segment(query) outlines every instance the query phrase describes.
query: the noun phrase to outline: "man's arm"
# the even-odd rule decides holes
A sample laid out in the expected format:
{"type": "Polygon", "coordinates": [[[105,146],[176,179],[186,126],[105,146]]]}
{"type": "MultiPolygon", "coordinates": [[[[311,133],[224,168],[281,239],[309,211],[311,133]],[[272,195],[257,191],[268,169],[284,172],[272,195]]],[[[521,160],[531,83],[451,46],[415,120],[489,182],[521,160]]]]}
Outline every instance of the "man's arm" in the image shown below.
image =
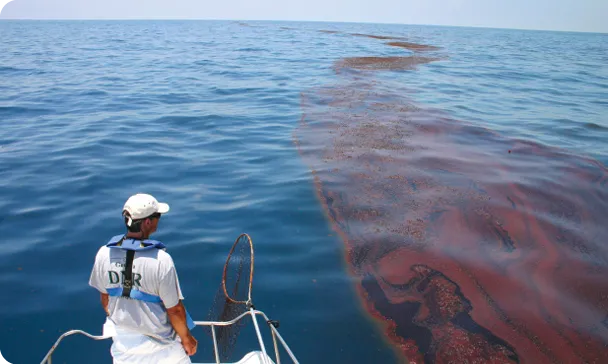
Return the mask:
{"type": "Polygon", "coordinates": [[[109,295],[106,293],[100,293],[100,297],[102,306],[104,310],[108,316],[110,315],[109,312],[108,308],[109,300],[109,295]]]}
{"type": "Polygon", "coordinates": [[[191,334],[187,325],[186,310],[183,304],[183,298],[179,284],[175,267],[171,258],[167,257],[168,262],[170,264],[164,275],[160,280],[159,291],[159,296],[166,308],[168,317],[172,326],[181,339],[183,348],[189,356],[195,355],[197,348],[197,342],[191,334]]]}
{"type": "Polygon", "coordinates": [[[99,250],[96,255],[95,260],[90,276],[89,281],[89,285],[99,291],[100,295],[101,304],[105,312],[109,317],[109,312],[108,308],[109,302],[109,296],[105,288],[104,281],[105,276],[106,275],[102,274],[103,268],[103,263],[107,257],[103,254],[105,249],[102,246],[99,250]]]}
{"type": "Polygon", "coordinates": [[[190,331],[187,326],[186,311],[184,307],[183,302],[180,300],[178,304],[173,307],[167,309],[168,317],[174,329],[179,336],[182,342],[184,349],[189,356],[191,356],[195,354],[197,350],[197,340],[191,335],[190,331]]]}

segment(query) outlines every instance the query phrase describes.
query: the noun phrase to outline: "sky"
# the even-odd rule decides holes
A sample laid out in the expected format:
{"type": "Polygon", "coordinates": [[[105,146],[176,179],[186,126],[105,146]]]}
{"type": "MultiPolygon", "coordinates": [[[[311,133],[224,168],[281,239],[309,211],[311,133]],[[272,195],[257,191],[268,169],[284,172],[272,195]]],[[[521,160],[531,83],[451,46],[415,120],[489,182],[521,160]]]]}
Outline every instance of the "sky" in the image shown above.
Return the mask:
{"type": "Polygon", "coordinates": [[[0,5],[5,5],[0,14],[0,19],[198,19],[317,21],[416,24],[547,30],[597,32],[608,33],[608,0],[298,0],[89,0],[12,0],[0,0],[0,5]]]}

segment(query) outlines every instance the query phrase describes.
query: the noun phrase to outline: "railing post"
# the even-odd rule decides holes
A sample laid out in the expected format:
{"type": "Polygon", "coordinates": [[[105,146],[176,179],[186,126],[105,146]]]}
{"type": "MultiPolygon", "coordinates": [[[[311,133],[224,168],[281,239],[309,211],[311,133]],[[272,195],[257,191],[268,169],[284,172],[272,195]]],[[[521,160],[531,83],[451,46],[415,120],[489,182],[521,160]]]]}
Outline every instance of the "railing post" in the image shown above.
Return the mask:
{"type": "Polygon", "coordinates": [[[213,325],[211,325],[212,334],[214,347],[214,351],[216,362],[216,364],[220,364],[219,354],[218,349],[216,337],[215,326],[213,325]]]}
{"type": "Polygon", "coordinates": [[[271,326],[270,328],[277,336],[279,340],[287,352],[288,354],[295,364],[299,364],[299,362],[291,350],[278,331],[274,326],[271,326]]]}
{"type": "Polygon", "coordinates": [[[264,363],[267,363],[267,359],[268,357],[266,351],[261,334],[257,321],[257,318],[255,313],[253,307],[250,307],[250,311],[259,342],[262,352],[264,356],[264,363]]]}
{"type": "MultiPolygon", "coordinates": [[[[271,331],[273,342],[275,353],[276,361],[278,362],[275,364],[280,364],[280,355],[277,344],[276,336],[273,330],[271,328],[270,332],[271,331]]],[[[273,324],[268,324],[271,325],[273,324]]]]}

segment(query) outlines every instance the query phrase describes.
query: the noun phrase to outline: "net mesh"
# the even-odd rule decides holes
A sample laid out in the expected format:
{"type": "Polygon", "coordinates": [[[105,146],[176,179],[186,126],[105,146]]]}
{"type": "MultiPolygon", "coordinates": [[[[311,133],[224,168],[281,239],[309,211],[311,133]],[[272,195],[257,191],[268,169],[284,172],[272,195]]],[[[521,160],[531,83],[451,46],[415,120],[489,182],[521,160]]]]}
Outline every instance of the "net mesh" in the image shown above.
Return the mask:
{"type": "MultiPolygon", "coordinates": [[[[233,245],[225,264],[221,283],[215,295],[213,303],[208,316],[208,321],[229,321],[237,317],[248,310],[248,305],[251,301],[251,287],[253,275],[253,246],[250,237],[246,234],[242,234],[237,239],[233,245]]],[[[244,324],[246,320],[241,320],[233,325],[216,327],[216,339],[218,346],[218,353],[222,361],[228,361],[234,349],[241,328],[244,324]]],[[[208,334],[211,334],[211,328],[207,327],[208,334]]]]}

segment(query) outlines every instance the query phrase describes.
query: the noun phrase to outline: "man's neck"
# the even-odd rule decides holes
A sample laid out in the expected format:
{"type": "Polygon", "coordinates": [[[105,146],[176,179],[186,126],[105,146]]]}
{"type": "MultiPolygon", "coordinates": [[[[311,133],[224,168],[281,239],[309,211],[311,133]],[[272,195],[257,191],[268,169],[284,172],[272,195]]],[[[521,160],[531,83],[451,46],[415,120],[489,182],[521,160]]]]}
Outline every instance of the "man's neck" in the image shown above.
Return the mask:
{"type": "Polygon", "coordinates": [[[144,240],[148,238],[147,234],[140,232],[134,233],[136,232],[128,232],[126,236],[126,238],[132,238],[137,239],[144,240]]]}

